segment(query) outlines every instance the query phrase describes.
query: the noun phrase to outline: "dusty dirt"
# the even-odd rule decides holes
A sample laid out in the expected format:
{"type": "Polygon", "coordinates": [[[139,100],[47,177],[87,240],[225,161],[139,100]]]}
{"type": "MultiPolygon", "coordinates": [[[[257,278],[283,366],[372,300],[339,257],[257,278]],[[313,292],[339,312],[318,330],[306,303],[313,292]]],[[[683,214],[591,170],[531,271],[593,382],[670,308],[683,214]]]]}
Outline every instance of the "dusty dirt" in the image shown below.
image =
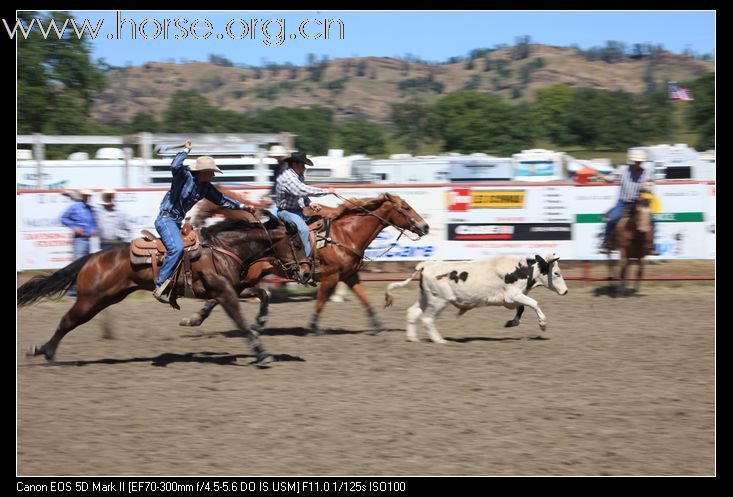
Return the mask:
{"type": "MultiPolygon", "coordinates": [[[[321,322],[329,336],[306,335],[303,328],[314,305],[312,299],[274,303],[263,343],[279,359],[268,369],[257,368],[244,340],[220,308],[201,328],[179,328],[177,321],[198,307],[198,301],[183,300],[181,313],[166,308],[147,295],[137,294],[67,336],[58,349],[58,365],[48,366],[42,358],[25,358],[27,347],[47,341],[71,300],[38,304],[18,311],[17,356],[17,473],[25,475],[714,475],[714,286],[706,283],[646,287],[639,296],[613,300],[575,282],[564,298],[541,288],[532,292],[549,318],[548,331],[540,333],[535,315],[528,309],[519,328],[502,328],[513,312],[502,308],[477,309],[457,319],[451,307],[436,322],[448,345],[405,342],[405,309],[416,300],[417,285],[398,291],[394,307],[380,311],[390,331],[369,336],[367,319],[357,300],[328,304],[321,322]]],[[[385,283],[370,283],[367,288],[380,308],[385,283]]],[[[250,323],[257,309],[256,303],[241,303],[250,323]]]]}

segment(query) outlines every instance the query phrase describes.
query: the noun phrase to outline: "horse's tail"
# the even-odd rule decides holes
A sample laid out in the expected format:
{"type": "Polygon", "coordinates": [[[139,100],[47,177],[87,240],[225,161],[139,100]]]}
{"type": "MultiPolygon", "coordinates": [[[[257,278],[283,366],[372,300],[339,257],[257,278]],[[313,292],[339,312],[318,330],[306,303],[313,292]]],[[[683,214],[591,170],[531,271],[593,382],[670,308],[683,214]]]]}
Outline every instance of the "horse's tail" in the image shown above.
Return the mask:
{"type": "Polygon", "coordinates": [[[21,307],[32,304],[40,300],[47,298],[57,299],[63,296],[75,281],[79,273],[91,255],[90,254],[75,261],[63,268],[48,276],[37,276],[28,281],[18,288],[17,293],[17,306],[21,307]]]}
{"type": "Polygon", "coordinates": [[[422,272],[425,262],[420,262],[416,267],[416,269],[408,279],[398,282],[393,283],[389,284],[385,293],[385,308],[390,306],[393,302],[393,295],[391,294],[391,290],[404,287],[417,275],[422,272]]]}

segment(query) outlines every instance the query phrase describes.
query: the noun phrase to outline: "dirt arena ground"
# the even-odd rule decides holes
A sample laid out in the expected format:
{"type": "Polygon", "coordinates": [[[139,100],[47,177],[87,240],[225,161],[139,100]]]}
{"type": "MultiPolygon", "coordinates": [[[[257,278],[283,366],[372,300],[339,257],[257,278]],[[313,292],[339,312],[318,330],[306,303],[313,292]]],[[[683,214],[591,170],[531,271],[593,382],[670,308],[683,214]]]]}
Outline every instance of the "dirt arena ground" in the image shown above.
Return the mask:
{"type": "MultiPolygon", "coordinates": [[[[251,351],[220,308],[201,328],[182,328],[176,322],[199,306],[198,301],[182,300],[183,311],[168,309],[145,294],[137,294],[67,336],[58,349],[58,365],[47,366],[42,358],[25,358],[27,347],[47,341],[71,300],[67,298],[22,309],[17,314],[17,474],[23,475],[714,475],[715,290],[712,283],[647,284],[640,295],[616,300],[594,292],[596,287],[572,281],[569,295],[562,297],[543,288],[532,290],[549,319],[548,330],[541,334],[534,313],[528,309],[519,328],[504,329],[513,312],[502,308],[478,308],[457,319],[453,308],[447,308],[436,323],[449,344],[407,343],[404,330],[405,309],[416,300],[417,284],[396,292],[395,306],[380,312],[389,330],[377,336],[368,335],[368,321],[355,297],[344,303],[329,303],[321,320],[328,336],[308,335],[303,328],[314,304],[308,299],[272,303],[269,327],[261,339],[278,360],[267,370],[253,366],[251,351]]],[[[385,283],[369,283],[368,290],[380,309],[385,283]]],[[[256,312],[256,303],[241,303],[250,323],[256,312]]]]}

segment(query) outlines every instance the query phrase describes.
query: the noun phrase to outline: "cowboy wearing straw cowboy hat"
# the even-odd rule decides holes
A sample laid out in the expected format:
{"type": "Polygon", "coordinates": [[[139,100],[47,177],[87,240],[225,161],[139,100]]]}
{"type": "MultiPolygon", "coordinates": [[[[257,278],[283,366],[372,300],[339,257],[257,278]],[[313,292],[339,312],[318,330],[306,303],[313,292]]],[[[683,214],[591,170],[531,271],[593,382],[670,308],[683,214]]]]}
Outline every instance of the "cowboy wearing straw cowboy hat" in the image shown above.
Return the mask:
{"type": "Polygon", "coordinates": [[[310,205],[316,213],[320,208],[316,204],[312,205],[308,196],[321,196],[334,193],[333,186],[325,189],[309,186],[304,183],[304,177],[306,165],[313,166],[313,162],[308,158],[304,152],[294,152],[282,162],[290,166],[281,173],[276,181],[276,202],[278,209],[277,216],[285,221],[293,222],[297,227],[304,246],[306,256],[310,256],[311,250],[309,235],[309,229],[305,221],[305,217],[303,213],[303,208],[310,205]]]}
{"type": "Polygon", "coordinates": [[[100,248],[104,250],[117,244],[126,242],[130,240],[130,231],[126,214],[117,208],[115,201],[116,190],[112,189],[107,189],[102,192],[102,208],[99,212],[100,240],[100,248]]]}
{"type": "Polygon", "coordinates": [[[183,151],[178,153],[171,164],[172,182],[170,191],[166,193],[161,203],[160,212],[155,222],[155,226],[167,250],[167,254],[161,268],[153,295],[160,302],[169,303],[169,296],[165,292],[170,282],[170,277],[183,253],[183,242],[180,235],[180,229],[186,213],[193,207],[195,203],[204,198],[224,208],[246,210],[254,212],[254,207],[240,202],[223,194],[210,183],[215,173],[223,172],[216,166],[213,158],[208,156],[202,156],[198,158],[193,166],[189,167],[183,164],[192,146],[191,140],[187,140],[183,147],[183,151]]]}
{"type": "MultiPolygon", "coordinates": [[[[621,188],[619,198],[616,204],[609,212],[605,232],[604,242],[599,252],[608,254],[611,250],[610,241],[610,236],[614,228],[624,213],[626,206],[633,203],[637,200],[644,190],[650,190],[654,183],[651,169],[645,169],[642,165],[647,159],[646,153],[642,150],[635,149],[629,153],[629,165],[620,172],[620,178],[621,188]]],[[[648,247],[648,251],[650,255],[660,255],[653,247],[648,247]]],[[[652,218],[652,239],[653,241],[654,223],[652,218]]]]}

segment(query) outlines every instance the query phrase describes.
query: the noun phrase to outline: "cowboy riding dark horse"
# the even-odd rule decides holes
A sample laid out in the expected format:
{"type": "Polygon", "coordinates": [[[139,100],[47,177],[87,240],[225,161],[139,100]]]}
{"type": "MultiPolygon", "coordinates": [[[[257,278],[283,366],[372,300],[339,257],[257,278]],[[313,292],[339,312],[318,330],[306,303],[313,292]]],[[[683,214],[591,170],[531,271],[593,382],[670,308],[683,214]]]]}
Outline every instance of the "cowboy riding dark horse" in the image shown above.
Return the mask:
{"type": "Polygon", "coordinates": [[[619,289],[626,293],[625,282],[629,260],[636,260],[638,264],[636,287],[637,291],[643,274],[643,258],[648,255],[659,255],[654,246],[654,223],[651,204],[653,197],[652,191],[653,183],[651,171],[642,167],[642,163],[646,158],[646,154],[639,150],[633,150],[630,155],[630,166],[621,172],[621,190],[618,202],[609,212],[604,241],[600,251],[609,255],[609,272],[612,278],[614,262],[611,258],[611,252],[615,250],[619,251],[619,289]]]}

